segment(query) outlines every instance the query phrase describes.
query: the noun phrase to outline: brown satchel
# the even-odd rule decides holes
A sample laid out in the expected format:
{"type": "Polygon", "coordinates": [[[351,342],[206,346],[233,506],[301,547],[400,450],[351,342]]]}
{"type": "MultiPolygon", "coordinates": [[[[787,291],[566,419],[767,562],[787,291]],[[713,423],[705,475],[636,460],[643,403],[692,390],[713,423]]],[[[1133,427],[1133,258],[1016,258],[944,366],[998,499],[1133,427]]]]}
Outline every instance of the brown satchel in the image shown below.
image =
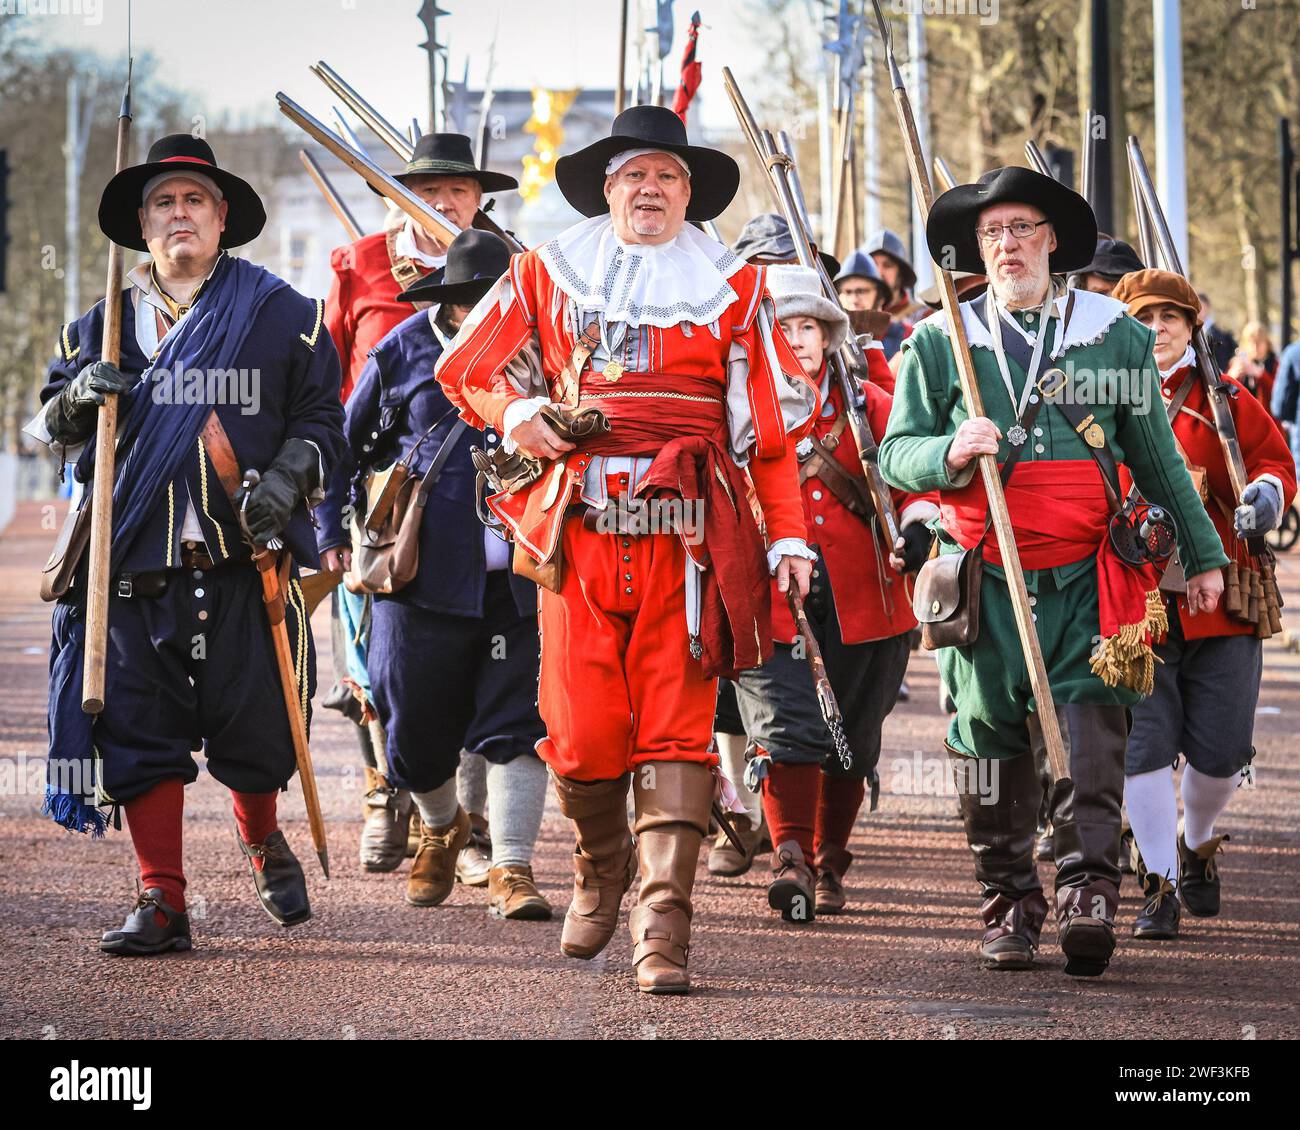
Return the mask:
{"type": "Polygon", "coordinates": [[[46,602],[52,602],[66,595],[73,586],[77,569],[89,543],[91,524],[92,499],[88,494],[78,510],[68,512],[50,555],[42,571],[40,590],[40,598],[46,602]]]}
{"type": "Polygon", "coordinates": [[[922,646],[928,650],[954,646],[969,646],[977,640],[979,631],[979,613],[983,558],[983,537],[975,546],[959,553],[933,556],[918,570],[913,593],[913,611],[920,625],[922,646]]]}
{"type": "MultiPolygon", "coordinates": [[[[423,513],[431,492],[466,426],[464,420],[457,420],[448,433],[425,474],[417,481],[409,472],[409,460],[432,427],[401,462],[405,469],[398,479],[398,484],[379,509],[372,507],[360,528],[354,514],[352,568],[345,578],[346,587],[354,593],[388,595],[398,592],[415,577],[419,564],[419,536],[423,513]]],[[[389,476],[386,485],[391,484],[393,476],[389,476]]]]}

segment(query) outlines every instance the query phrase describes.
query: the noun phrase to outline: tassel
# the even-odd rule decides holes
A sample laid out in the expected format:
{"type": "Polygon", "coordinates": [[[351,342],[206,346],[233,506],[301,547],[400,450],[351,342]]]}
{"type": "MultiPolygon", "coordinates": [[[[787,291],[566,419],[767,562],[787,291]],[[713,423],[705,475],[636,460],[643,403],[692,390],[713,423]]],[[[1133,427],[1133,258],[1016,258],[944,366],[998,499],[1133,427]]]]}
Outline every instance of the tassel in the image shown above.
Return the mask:
{"type": "Polygon", "coordinates": [[[1104,641],[1090,661],[1090,669],[1109,687],[1123,685],[1143,695],[1149,695],[1154,687],[1154,668],[1159,659],[1153,652],[1150,641],[1163,635],[1168,629],[1168,620],[1164,602],[1158,590],[1147,592],[1145,612],[1141,623],[1121,625],[1116,633],[1104,641]]]}
{"type": "Polygon", "coordinates": [[[93,805],[88,805],[75,795],[54,791],[47,787],[41,811],[52,818],[59,825],[71,831],[82,833],[89,832],[94,839],[105,837],[107,820],[103,812],[93,805]]]}

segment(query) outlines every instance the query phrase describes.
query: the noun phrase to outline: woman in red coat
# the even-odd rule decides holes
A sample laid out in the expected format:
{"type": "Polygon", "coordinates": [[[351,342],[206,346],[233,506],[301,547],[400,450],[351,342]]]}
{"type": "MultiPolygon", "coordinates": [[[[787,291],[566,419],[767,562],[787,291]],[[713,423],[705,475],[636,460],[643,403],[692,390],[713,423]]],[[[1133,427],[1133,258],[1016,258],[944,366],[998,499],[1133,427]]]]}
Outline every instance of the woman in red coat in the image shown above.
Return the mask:
{"type": "MultiPolygon", "coordinates": [[[[909,633],[916,625],[900,572],[917,569],[928,551],[932,535],[924,523],[938,513],[935,503],[893,490],[902,534],[894,555],[876,533],[865,480],[837,382],[829,375],[826,361],[850,332],[846,313],[822,293],[816,273],[799,266],[769,266],[768,283],[781,325],[808,379],[820,385],[822,409],[810,435],[798,445],[805,541],[817,555],[805,608],[842,713],[852,758],[847,769],[838,759],[819,709],[814,683],[784,593],[772,590],[775,655],[761,667],[744,671],[737,681],[737,701],[744,727],[759,752],[749,776],[761,780],[763,807],[773,846],[773,876],[768,902],[789,921],[809,921],[817,914],[837,914],[845,904],[843,880],[852,858],[847,845],[869,783],[875,793],[883,721],[894,705],[909,659],[909,633]]],[[[863,383],[864,410],[874,437],[883,436],[893,399],[874,382],[890,376],[880,343],[869,342],[867,348],[870,380],[863,383]]]]}
{"type": "Polygon", "coordinates": [[[1135,937],[1176,938],[1181,906],[1194,916],[1216,916],[1220,906],[1220,884],[1216,856],[1227,836],[1214,831],[1253,756],[1253,727],[1262,671],[1262,638],[1268,634],[1265,601],[1250,599],[1251,581],[1265,563],[1249,554],[1246,539],[1274,529],[1296,493],[1295,467],[1285,438],[1265,407],[1242,384],[1228,377],[1229,403],[1245,463],[1247,484],[1239,500],[1233,490],[1204,386],[1198,377],[1193,334],[1202,321],[1197,293],[1182,275],[1147,269],[1123,276],[1112,295],[1156,332],[1154,353],[1176,441],[1230,558],[1225,598],[1214,612],[1193,615],[1166,575],[1169,632],[1156,649],[1155,691],[1134,709],[1126,757],[1126,804],[1141,856],[1146,903],[1134,927],[1135,937]],[[1180,757],[1186,762],[1181,784],[1184,819],[1180,835],[1173,770],[1180,757]],[[1234,578],[1241,596],[1239,612],[1232,594],[1234,578]]]}

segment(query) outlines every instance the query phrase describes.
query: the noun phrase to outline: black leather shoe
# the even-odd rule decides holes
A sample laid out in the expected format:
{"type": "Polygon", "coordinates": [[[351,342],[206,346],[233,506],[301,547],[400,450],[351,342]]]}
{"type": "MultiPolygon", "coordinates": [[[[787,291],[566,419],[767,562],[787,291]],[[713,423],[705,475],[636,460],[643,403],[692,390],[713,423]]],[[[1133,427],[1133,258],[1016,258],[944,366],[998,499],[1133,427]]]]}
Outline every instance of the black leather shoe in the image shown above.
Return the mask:
{"type": "Polygon", "coordinates": [[[175,909],[163,901],[163,891],[158,888],[150,888],[141,893],[122,927],[103,933],[100,946],[103,952],[118,956],[148,956],[174,951],[189,951],[192,946],[188,917],[186,913],[175,909]],[[167,919],[163,925],[158,924],[156,918],[159,911],[167,919]]]}
{"type": "Polygon", "coordinates": [[[1222,849],[1221,845],[1230,838],[1226,833],[1212,837],[1210,841],[1194,850],[1189,848],[1181,833],[1178,842],[1180,873],[1178,889],[1182,902],[1189,914],[1200,917],[1217,916],[1220,911],[1220,880],[1216,856],[1222,849]]]}
{"type": "Polygon", "coordinates": [[[263,844],[246,844],[237,830],[237,837],[241,850],[248,859],[258,897],[270,916],[282,926],[291,926],[310,919],[311,913],[304,872],[279,829],[269,835],[263,844]],[[254,862],[257,857],[263,860],[263,866],[259,871],[254,862]]]}
{"type": "Polygon", "coordinates": [[[1165,877],[1149,872],[1143,880],[1143,892],[1147,901],[1138,915],[1133,930],[1133,937],[1156,940],[1165,940],[1177,938],[1179,933],[1180,903],[1173,884],[1165,877]]]}

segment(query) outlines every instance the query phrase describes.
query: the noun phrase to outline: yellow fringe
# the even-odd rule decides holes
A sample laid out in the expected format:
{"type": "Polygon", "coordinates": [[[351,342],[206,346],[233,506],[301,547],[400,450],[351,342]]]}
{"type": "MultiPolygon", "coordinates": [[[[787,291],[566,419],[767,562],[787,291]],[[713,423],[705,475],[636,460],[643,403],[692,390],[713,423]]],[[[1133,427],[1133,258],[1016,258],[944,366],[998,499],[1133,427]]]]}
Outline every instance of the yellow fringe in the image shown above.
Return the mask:
{"type": "Polygon", "coordinates": [[[1158,589],[1147,592],[1144,616],[1141,623],[1122,625],[1116,634],[1104,640],[1090,661],[1091,670],[1109,687],[1123,685],[1143,695],[1150,695],[1154,686],[1154,665],[1160,661],[1153,651],[1147,637],[1158,638],[1167,633],[1169,625],[1164,602],[1158,589]]]}

